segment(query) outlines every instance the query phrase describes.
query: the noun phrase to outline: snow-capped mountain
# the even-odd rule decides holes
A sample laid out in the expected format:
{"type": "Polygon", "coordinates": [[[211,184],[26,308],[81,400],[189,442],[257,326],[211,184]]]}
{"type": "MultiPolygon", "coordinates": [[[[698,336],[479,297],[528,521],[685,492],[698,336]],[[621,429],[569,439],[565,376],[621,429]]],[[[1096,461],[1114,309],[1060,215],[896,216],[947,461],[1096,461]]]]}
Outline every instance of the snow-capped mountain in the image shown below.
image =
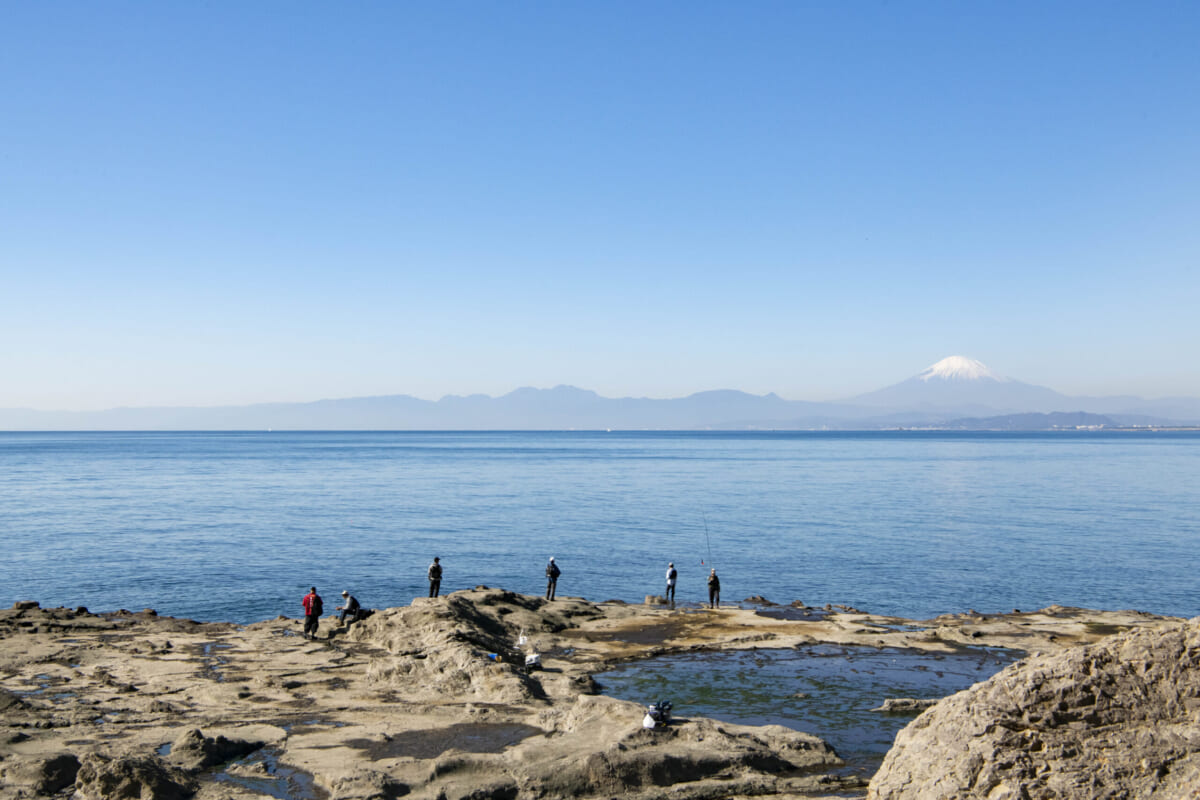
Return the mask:
{"type": "Polygon", "coordinates": [[[962,356],[950,356],[927,368],[915,377],[918,380],[926,382],[940,380],[957,381],[984,380],[1007,381],[981,362],[962,356]]]}
{"type": "Polygon", "coordinates": [[[932,365],[913,377],[894,385],[849,399],[848,403],[870,407],[935,412],[959,416],[980,416],[1027,412],[1046,412],[1074,410],[1071,399],[1048,388],[1025,383],[1001,376],[979,361],[962,356],[951,356],[932,365]]]}

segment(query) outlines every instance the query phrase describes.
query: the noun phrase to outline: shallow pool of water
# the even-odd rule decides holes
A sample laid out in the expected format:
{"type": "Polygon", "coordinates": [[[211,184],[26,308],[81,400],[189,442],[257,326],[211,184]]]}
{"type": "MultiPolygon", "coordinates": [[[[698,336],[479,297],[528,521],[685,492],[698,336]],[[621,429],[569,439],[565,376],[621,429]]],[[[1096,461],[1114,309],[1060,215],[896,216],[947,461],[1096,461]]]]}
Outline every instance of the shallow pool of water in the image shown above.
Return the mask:
{"type": "Polygon", "coordinates": [[[951,654],[931,654],[918,651],[884,648],[815,645],[798,648],[698,653],[654,658],[625,665],[595,676],[604,694],[646,704],[662,699],[673,702],[675,717],[705,716],[733,723],[752,725],[778,724],[816,735],[830,743],[847,763],[847,770],[869,776],[876,770],[897,734],[916,714],[888,714],[871,711],[889,698],[941,698],[989,678],[1023,654],[995,648],[966,648],[951,654]]]}
{"type": "Polygon", "coordinates": [[[230,784],[252,792],[281,800],[325,800],[329,794],[316,785],[312,775],[308,773],[280,762],[276,748],[265,747],[244,758],[234,761],[230,766],[215,774],[214,778],[219,783],[230,784]]]}

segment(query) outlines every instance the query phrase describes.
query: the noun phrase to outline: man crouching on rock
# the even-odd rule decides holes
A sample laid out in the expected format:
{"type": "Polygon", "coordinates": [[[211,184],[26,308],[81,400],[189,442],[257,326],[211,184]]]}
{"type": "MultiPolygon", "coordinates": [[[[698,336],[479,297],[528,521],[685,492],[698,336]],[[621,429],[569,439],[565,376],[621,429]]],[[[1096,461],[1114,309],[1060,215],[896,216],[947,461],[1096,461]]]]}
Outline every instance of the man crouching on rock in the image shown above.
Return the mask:
{"type": "Polygon", "coordinates": [[[302,603],[305,612],[304,639],[316,639],[320,618],[323,613],[323,602],[315,587],[310,588],[310,593],[304,596],[302,603]]]}
{"type": "Polygon", "coordinates": [[[361,606],[358,600],[347,591],[349,590],[345,590],[341,593],[345,606],[336,606],[336,610],[342,611],[339,621],[340,625],[352,624],[360,619],[361,615],[361,606]]]}

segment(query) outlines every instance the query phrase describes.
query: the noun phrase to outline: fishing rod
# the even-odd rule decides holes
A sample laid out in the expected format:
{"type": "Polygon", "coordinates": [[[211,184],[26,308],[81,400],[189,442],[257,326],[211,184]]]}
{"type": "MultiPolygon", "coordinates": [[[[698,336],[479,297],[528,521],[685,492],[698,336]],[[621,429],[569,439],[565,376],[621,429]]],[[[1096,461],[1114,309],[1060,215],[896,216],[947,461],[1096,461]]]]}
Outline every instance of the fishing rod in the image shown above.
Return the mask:
{"type": "Polygon", "coordinates": [[[711,547],[707,525],[706,516],[702,510],[702,518],[704,525],[706,544],[708,555],[708,563],[711,569],[715,568],[712,562],[711,547]]]}

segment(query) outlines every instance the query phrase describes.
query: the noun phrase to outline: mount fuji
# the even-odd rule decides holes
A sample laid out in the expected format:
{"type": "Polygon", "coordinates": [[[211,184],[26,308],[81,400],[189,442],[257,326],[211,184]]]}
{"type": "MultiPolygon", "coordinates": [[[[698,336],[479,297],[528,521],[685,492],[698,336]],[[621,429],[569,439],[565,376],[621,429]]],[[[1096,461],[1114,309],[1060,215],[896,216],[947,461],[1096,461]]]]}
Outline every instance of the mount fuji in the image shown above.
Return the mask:
{"type": "Polygon", "coordinates": [[[846,403],[875,408],[948,414],[963,416],[1073,410],[1078,401],[1048,388],[1018,381],[1001,376],[979,361],[962,356],[950,356],[939,361],[913,377],[894,385],[848,399],[846,403]]]}

